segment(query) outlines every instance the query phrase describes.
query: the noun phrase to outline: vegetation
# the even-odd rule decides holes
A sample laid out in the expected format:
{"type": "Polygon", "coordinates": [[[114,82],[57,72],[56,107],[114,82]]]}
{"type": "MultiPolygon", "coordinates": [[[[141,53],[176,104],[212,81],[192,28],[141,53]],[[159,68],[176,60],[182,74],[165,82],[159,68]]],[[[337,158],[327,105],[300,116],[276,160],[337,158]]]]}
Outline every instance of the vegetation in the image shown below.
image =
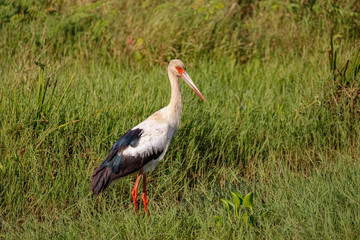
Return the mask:
{"type": "Polygon", "coordinates": [[[16,1],[0,1],[0,190],[0,238],[9,239],[75,239],[80,238],[113,239],[259,239],[304,239],[335,238],[356,239],[360,237],[360,124],[359,120],[360,70],[360,6],[357,0],[334,1],[293,0],[191,1],[158,1],[22,0],[16,1]],[[165,65],[173,58],[179,58],[186,64],[188,72],[207,100],[203,102],[183,83],[184,106],[181,126],[162,164],[147,176],[150,216],[147,220],[143,209],[135,217],[131,196],[134,179],[129,177],[115,184],[99,197],[92,196],[89,189],[91,172],[103,160],[112,144],[126,131],[169,102],[170,94],[165,65]],[[228,212],[220,199],[232,199],[235,189],[240,193],[251,193],[251,211],[247,208],[228,212]],[[256,224],[242,220],[245,212],[254,216],[256,224]]]}

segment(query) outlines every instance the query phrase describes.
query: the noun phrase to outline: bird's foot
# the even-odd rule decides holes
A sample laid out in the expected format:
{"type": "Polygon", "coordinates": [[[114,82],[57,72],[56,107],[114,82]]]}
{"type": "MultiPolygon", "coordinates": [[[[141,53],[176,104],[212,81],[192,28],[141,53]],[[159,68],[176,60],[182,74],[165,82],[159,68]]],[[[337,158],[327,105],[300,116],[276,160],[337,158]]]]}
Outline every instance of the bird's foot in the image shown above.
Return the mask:
{"type": "Polygon", "coordinates": [[[149,212],[147,208],[148,203],[148,199],[147,198],[146,193],[144,193],[142,194],[142,198],[144,205],[145,211],[149,217],[149,212]]]}
{"type": "Polygon", "coordinates": [[[132,195],[134,203],[135,209],[135,214],[137,214],[138,207],[137,204],[137,196],[138,196],[137,192],[139,183],[142,176],[141,170],[140,173],[136,180],[135,185],[132,191],[132,195]]]}
{"type": "Polygon", "coordinates": [[[137,214],[138,206],[137,202],[137,198],[138,194],[137,195],[137,190],[135,187],[132,191],[132,196],[135,208],[135,214],[137,214]]]}

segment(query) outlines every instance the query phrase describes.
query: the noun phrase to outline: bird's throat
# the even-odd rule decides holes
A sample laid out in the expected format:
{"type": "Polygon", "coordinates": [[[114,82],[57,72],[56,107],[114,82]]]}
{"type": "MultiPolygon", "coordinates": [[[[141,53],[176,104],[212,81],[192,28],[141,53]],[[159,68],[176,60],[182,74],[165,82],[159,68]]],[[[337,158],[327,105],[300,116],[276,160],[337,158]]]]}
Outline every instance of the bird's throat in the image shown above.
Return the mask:
{"type": "Polygon", "coordinates": [[[172,119],[176,125],[180,125],[181,116],[182,112],[182,96],[181,89],[179,84],[179,80],[177,76],[172,74],[169,74],[170,81],[171,87],[171,97],[170,102],[168,106],[169,119],[172,119]]]}

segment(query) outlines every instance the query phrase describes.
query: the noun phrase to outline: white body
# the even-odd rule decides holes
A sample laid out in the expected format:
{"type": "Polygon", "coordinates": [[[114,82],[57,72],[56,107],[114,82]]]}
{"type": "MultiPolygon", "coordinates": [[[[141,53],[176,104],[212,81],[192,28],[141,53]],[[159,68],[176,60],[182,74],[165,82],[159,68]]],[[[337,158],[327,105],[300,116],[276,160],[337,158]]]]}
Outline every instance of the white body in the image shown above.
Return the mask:
{"type": "Polygon", "coordinates": [[[168,106],[156,112],[149,117],[144,121],[133,128],[134,129],[138,128],[143,129],[142,135],[138,144],[134,147],[129,146],[123,153],[125,155],[135,156],[139,156],[150,155],[157,152],[162,151],[162,154],[156,159],[151,161],[142,167],[142,172],[145,173],[154,169],[164,157],[167,151],[173,137],[177,131],[180,125],[181,111],[181,107],[176,114],[176,118],[171,118],[175,116],[173,116],[168,114],[168,106]]]}

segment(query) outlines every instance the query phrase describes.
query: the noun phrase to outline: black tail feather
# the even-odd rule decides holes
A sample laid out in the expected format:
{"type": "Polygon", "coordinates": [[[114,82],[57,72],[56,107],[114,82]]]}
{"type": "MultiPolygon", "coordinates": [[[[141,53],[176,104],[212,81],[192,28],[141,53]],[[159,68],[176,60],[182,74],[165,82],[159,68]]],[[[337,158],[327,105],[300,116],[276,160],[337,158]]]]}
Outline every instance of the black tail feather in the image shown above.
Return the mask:
{"type": "Polygon", "coordinates": [[[107,167],[100,169],[100,165],[94,172],[92,176],[92,180],[90,188],[94,195],[99,195],[99,194],[107,189],[113,180],[114,178],[113,174],[110,168],[107,167]]]}

